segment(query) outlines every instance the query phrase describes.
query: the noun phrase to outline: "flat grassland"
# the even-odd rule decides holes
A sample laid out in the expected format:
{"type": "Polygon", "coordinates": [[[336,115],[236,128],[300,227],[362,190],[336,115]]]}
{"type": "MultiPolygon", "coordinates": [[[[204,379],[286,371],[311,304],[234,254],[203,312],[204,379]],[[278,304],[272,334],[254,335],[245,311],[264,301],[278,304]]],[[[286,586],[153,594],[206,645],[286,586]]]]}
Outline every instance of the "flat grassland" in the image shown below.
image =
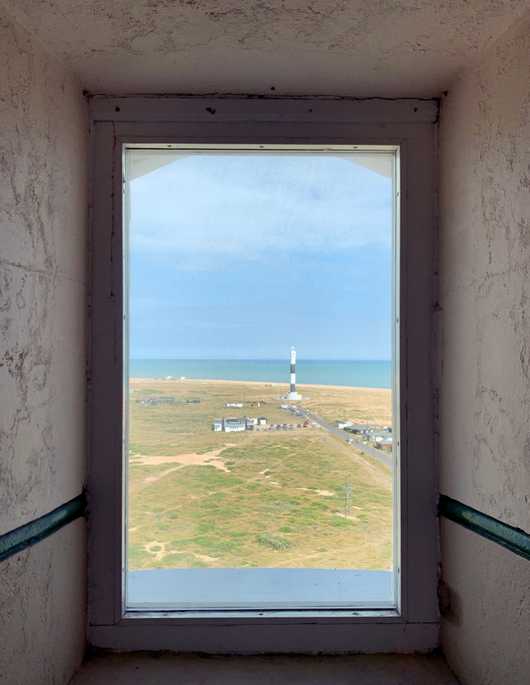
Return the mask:
{"type": "MultiPolygon", "coordinates": [[[[311,427],[289,431],[225,433],[212,431],[212,419],[231,416],[266,416],[269,423],[296,423],[302,420],[279,408],[288,386],[280,384],[222,381],[130,379],[128,494],[128,569],[202,567],[282,567],[390,569],[392,553],[392,477],[389,469],[359,452],[322,428],[311,427]],[[175,398],[175,404],[141,405],[139,400],[155,396],[175,398]],[[225,402],[243,402],[243,408],[225,408],[225,402]],[[198,399],[200,403],[184,403],[185,399],[198,399]]],[[[298,404],[326,420],[349,419],[359,422],[389,424],[391,411],[389,390],[306,385],[298,388],[304,399],[298,404]]]]}

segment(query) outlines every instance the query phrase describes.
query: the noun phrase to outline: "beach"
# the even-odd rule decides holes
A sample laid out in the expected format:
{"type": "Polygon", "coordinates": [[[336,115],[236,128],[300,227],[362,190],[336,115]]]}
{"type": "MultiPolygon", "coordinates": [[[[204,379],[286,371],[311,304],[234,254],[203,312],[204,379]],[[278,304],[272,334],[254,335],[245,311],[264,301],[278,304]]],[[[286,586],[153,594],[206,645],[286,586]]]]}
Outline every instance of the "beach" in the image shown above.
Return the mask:
{"type": "MultiPolygon", "coordinates": [[[[129,376],[135,378],[162,378],[171,377],[176,379],[183,377],[197,380],[202,379],[283,383],[289,379],[289,359],[130,359],[129,364],[129,376]]],[[[302,359],[298,358],[296,364],[297,380],[299,384],[327,385],[353,387],[391,388],[392,364],[387,360],[348,360],[340,359],[334,360],[302,359]]]]}

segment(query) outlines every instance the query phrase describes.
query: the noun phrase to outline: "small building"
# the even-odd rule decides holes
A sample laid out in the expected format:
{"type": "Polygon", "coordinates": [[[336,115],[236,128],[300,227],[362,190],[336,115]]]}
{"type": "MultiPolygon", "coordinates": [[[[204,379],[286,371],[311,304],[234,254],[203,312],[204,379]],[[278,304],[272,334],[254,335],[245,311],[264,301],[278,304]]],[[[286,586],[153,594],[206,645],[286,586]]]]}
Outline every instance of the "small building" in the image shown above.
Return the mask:
{"type": "Polygon", "coordinates": [[[267,418],[262,416],[257,418],[257,425],[262,426],[266,426],[267,424],[267,418]]]}
{"type": "Polygon", "coordinates": [[[212,424],[212,428],[214,432],[219,432],[223,430],[223,420],[221,419],[214,419],[212,424]]]}
{"type": "Polygon", "coordinates": [[[226,408],[241,408],[243,407],[243,403],[239,402],[229,402],[225,403],[225,405],[226,408]]]}
{"type": "Polygon", "coordinates": [[[244,418],[224,418],[224,432],[242,432],[246,430],[246,422],[244,418]]]}
{"type": "Polygon", "coordinates": [[[175,397],[171,396],[153,396],[145,397],[136,401],[142,406],[159,406],[167,404],[175,404],[175,397]]]}
{"type": "Polygon", "coordinates": [[[393,441],[392,435],[385,430],[374,430],[368,435],[368,439],[377,447],[382,448],[391,449],[393,441]]]}
{"type": "Polygon", "coordinates": [[[254,427],[258,425],[258,419],[255,417],[246,417],[246,423],[247,429],[253,429],[254,427]]]}
{"type": "Polygon", "coordinates": [[[393,441],[392,436],[387,436],[378,442],[377,447],[384,450],[388,451],[392,451],[393,443],[393,441]]]}

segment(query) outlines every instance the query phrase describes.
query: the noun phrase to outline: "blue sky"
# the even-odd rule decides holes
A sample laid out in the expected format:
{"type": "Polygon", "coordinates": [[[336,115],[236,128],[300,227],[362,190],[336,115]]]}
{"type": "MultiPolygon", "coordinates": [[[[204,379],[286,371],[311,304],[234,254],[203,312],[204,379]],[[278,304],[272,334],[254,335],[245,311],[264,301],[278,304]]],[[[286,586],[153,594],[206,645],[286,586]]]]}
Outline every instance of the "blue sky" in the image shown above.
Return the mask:
{"type": "Polygon", "coordinates": [[[337,154],[204,153],[176,156],[175,161],[130,182],[130,349],[132,358],[284,358],[295,344],[301,359],[390,359],[391,342],[391,226],[392,180],[337,154]]]}

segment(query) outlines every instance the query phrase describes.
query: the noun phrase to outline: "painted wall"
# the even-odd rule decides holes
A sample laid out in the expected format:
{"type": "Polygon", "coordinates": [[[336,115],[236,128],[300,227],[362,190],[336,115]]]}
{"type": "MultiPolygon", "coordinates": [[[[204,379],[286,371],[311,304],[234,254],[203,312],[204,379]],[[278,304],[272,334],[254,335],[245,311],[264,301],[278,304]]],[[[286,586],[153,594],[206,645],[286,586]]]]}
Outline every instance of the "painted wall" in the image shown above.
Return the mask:
{"type": "Polygon", "coordinates": [[[86,547],[85,524],[79,519],[43,541],[27,550],[1,563],[0,604],[1,623],[0,628],[0,684],[5,685],[66,685],[79,665],[85,649],[85,612],[84,599],[86,595],[85,551],[86,547]]]}
{"type": "Polygon", "coordinates": [[[0,0],[31,31],[54,44],[58,55],[66,55],[77,68],[86,87],[93,93],[127,94],[144,93],[214,93],[420,97],[439,96],[458,68],[504,32],[528,5],[528,0],[453,0],[442,2],[427,0],[310,0],[263,0],[245,3],[240,0],[135,0],[0,0]]]}
{"type": "MultiPolygon", "coordinates": [[[[530,533],[530,68],[530,16],[506,33],[478,63],[464,71],[442,102],[440,141],[441,157],[440,224],[440,439],[441,491],[530,533]]],[[[527,683],[530,670],[530,564],[447,521],[442,527],[443,572],[453,603],[442,629],[443,646],[449,661],[465,684],[527,683]]]]}
{"type": "MultiPolygon", "coordinates": [[[[0,384],[2,395],[0,414],[0,534],[45,513],[80,493],[85,480],[85,366],[86,156],[87,122],[83,97],[76,79],[53,60],[22,30],[0,14],[0,384]]],[[[83,523],[78,521],[46,541],[0,564],[0,682],[9,672],[9,685],[65,682],[80,659],[84,643],[85,551],[83,523]]]]}

